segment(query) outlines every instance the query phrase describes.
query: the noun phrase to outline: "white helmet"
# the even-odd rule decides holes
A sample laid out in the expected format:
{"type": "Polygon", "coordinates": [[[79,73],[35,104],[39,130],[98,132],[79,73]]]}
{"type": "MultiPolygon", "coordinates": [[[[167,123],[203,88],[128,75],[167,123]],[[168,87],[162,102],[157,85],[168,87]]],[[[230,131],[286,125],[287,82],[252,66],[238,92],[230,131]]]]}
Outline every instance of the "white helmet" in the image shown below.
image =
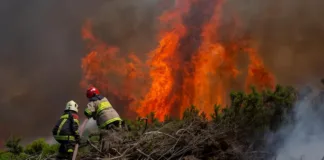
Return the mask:
{"type": "Polygon", "coordinates": [[[71,110],[77,112],[78,112],[78,104],[72,100],[70,101],[66,104],[66,106],[65,110],[71,110]]]}

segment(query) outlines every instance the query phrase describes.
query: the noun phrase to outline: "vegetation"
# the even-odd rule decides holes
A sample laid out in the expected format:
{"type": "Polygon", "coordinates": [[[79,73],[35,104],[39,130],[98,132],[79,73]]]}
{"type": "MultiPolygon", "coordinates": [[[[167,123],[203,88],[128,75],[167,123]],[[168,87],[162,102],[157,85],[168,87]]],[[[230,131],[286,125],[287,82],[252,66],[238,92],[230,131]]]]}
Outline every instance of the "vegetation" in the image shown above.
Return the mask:
{"type": "Polygon", "coordinates": [[[12,137],[7,140],[6,145],[7,151],[4,151],[0,152],[0,160],[6,160],[11,159],[15,160],[26,159],[31,159],[29,160],[36,159],[45,159],[56,153],[58,149],[58,145],[57,144],[53,145],[50,145],[45,142],[45,139],[41,138],[34,141],[30,144],[24,147],[20,145],[21,138],[16,137],[12,137]]]}
{"type": "MultiPolygon", "coordinates": [[[[230,93],[231,104],[225,108],[215,105],[214,111],[211,115],[201,112],[194,106],[189,107],[183,114],[182,119],[173,119],[167,115],[164,122],[158,122],[153,113],[144,118],[139,119],[134,121],[126,120],[127,127],[123,129],[118,129],[102,132],[104,135],[104,143],[98,143],[98,133],[92,133],[88,138],[87,142],[80,146],[78,155],[78,159],[93,159],[99,157],[109,157],[112,159],[158,159],[162,160],[167,159],[218,159],[266,159],[273,156],[272,153],[265,148],[265,133],[274,132],[279,129],[280,125],[285,123],[290,119],[289,113],[291,112],[298,97],[297,91],[291,87],[284,87],[279,85],[272,91],[268,90],[259,92],[253,87],[251,93],[237,92],[230,93]]],[[[19,145],[20,139],[11,138],[7,143],[7,151],[0,152],[0,159],[44,159],[56,154],[58,145],[48,145],[43,139],[39,139],[24,147],[19,145]]]]}

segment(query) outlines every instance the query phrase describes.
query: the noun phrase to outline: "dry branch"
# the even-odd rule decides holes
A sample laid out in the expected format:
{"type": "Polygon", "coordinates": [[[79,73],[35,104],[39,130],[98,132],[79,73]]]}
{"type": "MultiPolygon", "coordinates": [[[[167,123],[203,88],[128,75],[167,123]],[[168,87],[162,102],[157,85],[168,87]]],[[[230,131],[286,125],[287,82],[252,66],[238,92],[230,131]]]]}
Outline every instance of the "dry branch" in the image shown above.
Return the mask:
{"type": "MultiPolygon", "coordinates": [[[[127,132],[122,130],[114,132],[108,132],[105,136],[105,143],[109,143],[109,145],[105,147],[104,152],[100,150],[92,144],[92,146],[96,151],[91,153],[97,156],[100,155],[104,158],[110,156],[109,160],[126,159],[145,159],[154,160],[183,159],[186,157],[194,157],[198,159],[204,159],[210,157],[214,157],[214,159],[241,159],[243,155],[252,156],[253,152],[243,154],[242,151],[234,148],[243,148],[239,146],[244,144],[240,143],[235,134],[236,132],[231,129],[224,129],[202,120],[200,121],[196,119],[179,125],[173,126],[166,129],[166,124],[155,130],[151,128],[147,128],[148,131],[141,135],[142,131],[132,132],[127,132]]],[[[262,153],[257,155],[263,155],[262,153]]]]}

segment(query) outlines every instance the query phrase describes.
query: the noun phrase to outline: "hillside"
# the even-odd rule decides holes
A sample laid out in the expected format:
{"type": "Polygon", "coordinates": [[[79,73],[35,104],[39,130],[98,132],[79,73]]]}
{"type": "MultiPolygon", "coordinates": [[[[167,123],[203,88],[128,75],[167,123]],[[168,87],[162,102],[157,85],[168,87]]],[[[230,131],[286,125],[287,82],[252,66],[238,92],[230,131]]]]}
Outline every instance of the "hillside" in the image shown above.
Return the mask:
{"type": "MultiPolygon", "coordinates": [[[[267,140],[268,133],[275,133],[280,127],[294,118],[291,113],[296,103],[304,98],[311,90],[301,90],[299,95],[293,87],[277,85],[273,92],[269,90],[257,92],[253,87],[251,93],[233,92],[230,94],[231,104],[225,108],[215,105],[214,112],[211,116],[212,118],[208,119],[206,114],[197,110],[195,106],[190,107],[184,111],[182,119],[173,119],[166,116],[164,122],[160,122],[155,118],[153,113],[147,116],[147,119],[127,120],[128,128],[114,132],[109,133],[106,137],[105,145],[100,147],[96,141],[98,138],[94,132],[88,137],[83,137],[83,141],[79,149],[78,159],[95,159],[96,157],[116,159],[220,159],[269,159],[275,157],[274,150],[268,146],[278,144],[280,140],[273,140],[270,145],[267,140]]],[[[10,138],[7,142],[7,151],[1,152],[1,159],[45,159],[54,156],[57,151],[57,145],[49,145],[45,143],[44,139],[35,140],[32,144],[23,147],[19,145],[19,139],[10,138]]],[[[314,97],[313,103],[318,103],[319,95],[314,97]]]]}

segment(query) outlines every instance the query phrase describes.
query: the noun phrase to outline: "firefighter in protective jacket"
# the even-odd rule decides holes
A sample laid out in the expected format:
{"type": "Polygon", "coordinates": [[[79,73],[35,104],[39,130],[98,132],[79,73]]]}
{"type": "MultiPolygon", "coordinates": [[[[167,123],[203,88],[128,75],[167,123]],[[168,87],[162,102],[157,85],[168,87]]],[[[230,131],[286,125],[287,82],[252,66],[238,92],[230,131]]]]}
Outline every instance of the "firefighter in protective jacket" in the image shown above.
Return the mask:
{"type": "Polygon", "coordinates": [[[103,129],[111,129],[111,127],[121,127],[122,120],[119,115],[109,102],[107,98],[101,95],[100,94],[97,88],[93,87],[91,87],[87,89],[86,95],[89,100],[87,107],[84,112],[84,113],[88,118],[92,118],[96,121],[98,128],[103,129]]]}
{"type": "Polygon", "coordinates": [[[77,143],[80,143],[80,137],[78,131],[79,126],[78,107],[77,103],[72,100],[66,104],[66,107],[64,113],[60,118],[55,126],[52,131],[55,140],[60,143],[59,153],[58,158],[66,158],[71,159],[73,154],[74,148],[77,143]]]}

